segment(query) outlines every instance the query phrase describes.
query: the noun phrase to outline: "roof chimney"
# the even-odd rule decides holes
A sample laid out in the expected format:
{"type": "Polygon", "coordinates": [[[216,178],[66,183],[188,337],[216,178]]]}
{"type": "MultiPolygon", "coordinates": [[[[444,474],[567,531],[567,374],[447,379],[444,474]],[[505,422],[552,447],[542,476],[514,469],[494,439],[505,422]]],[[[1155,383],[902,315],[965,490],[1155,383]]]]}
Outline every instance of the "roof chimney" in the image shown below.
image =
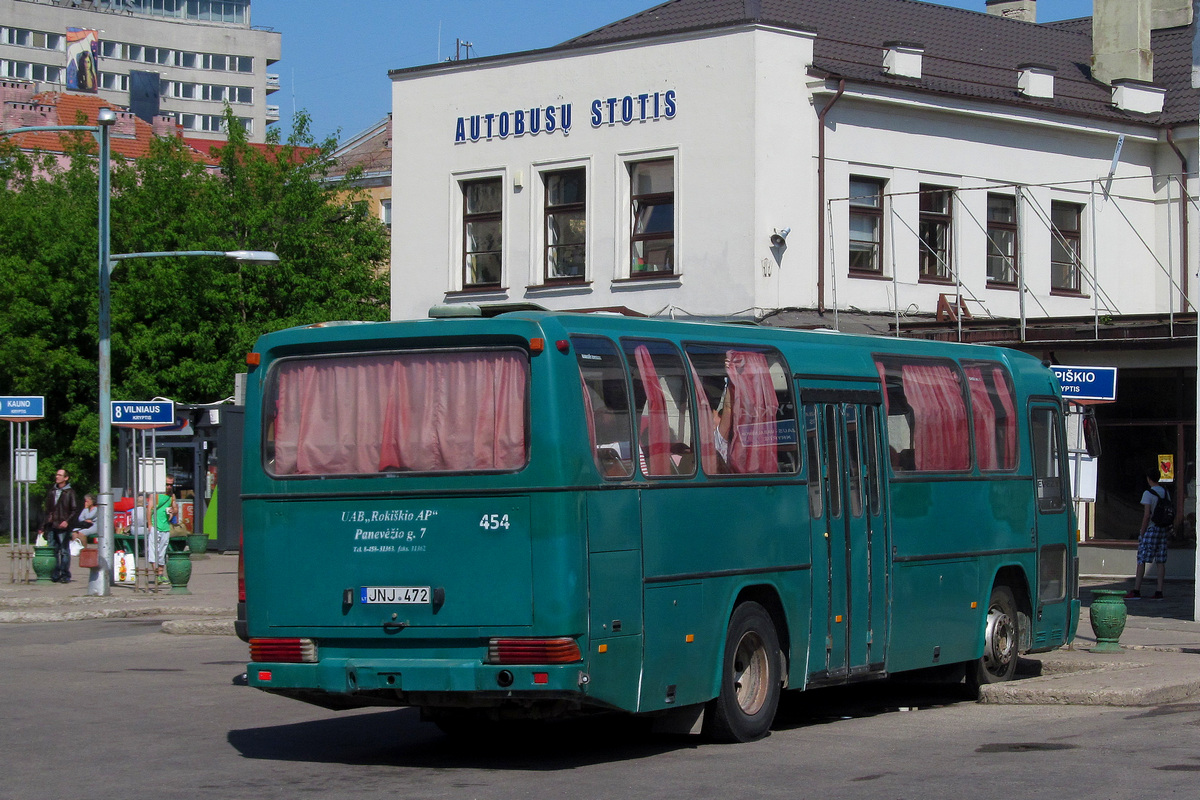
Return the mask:
{"type": "Polygon", "coordinates": [[[1148,82],[1153,81],[1153,55],[1150,35],[1153,0],[1093,0],[1092,36],[1093,40],[1092,77],[1103,83],[1110,84],[1121,79],[1148,82]]]}
{"type": "Polygon", "coordinates": [[[1036,0],[986,0],[986,11],[990,14],[1033,23],[1036,22],[1036,0]]]}
{"type": "Polygon", "coordinates": [[[1021,95],[1033,98],[1050,99],[1054,98],[1056,68],[1048,66],[1035,64],[1023,64],[1018,66],[1018,90],[1021,95]]]}
{"type": "Polygon", "coordinates": [[[886,50],[883,63],[885,73],[894,76],[920,79],[922,75],[922,69],[923,45],[893,41],[883,43],[886,50]]]}
{"type": "Polygon", "coordinates": [[[1152,30],[1157,30],[1176,27],[1182,27],[1191,24],[1193,15],[1192,0],[1152,0],[1152,30]]]}

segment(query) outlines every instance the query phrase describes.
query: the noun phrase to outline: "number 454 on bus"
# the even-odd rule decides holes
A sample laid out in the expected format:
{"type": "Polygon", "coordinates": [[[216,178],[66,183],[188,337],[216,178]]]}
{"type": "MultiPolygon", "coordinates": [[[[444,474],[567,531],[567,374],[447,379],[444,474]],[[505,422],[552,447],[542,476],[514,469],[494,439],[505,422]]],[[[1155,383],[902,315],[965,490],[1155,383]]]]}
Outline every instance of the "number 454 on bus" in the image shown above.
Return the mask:
{"type": "Polygon", "coordinates": [[[238,629],[250,645],[249,683],[262,690],[335,709],[386,704],[415,706],[448,731],[471,730],[492,721],[626,711],[727,741],[749,741],[768,734],[782,691],[848,684],[931,667],[958,673],[972,686],[1011,679],[1020,653],[1051,650],[1071,641],[1078,620],[1076,530],[1070,497],[1060,385],[1034,357],[1008,349],[814,332],[523,310],[466,318],[450,318],[296,328],[262,336],[250,356],[243,476],[244,582],[238,629]]]}

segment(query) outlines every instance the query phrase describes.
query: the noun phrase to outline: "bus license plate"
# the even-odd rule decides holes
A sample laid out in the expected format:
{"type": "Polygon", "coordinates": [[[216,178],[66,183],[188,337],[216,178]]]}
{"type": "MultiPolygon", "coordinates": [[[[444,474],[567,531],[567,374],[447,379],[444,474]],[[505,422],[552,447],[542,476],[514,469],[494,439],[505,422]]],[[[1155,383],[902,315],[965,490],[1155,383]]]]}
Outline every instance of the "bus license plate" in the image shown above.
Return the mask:
{"type": "Polygon", "coordinates": [[[364,604],[430,604],[430,587],[361,587],[360,602],[364,604]]]}

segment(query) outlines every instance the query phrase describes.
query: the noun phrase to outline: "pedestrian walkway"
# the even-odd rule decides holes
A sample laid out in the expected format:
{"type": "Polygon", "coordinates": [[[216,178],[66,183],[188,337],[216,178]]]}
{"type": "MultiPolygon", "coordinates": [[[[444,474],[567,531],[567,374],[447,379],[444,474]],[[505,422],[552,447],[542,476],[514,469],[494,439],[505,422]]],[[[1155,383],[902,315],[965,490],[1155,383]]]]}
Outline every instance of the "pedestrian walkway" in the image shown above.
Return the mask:
{"type": "Polygon", "coordinates": [[[2,547],[0,554],[0,623],[63,621],[131,617],[181,617],[194,621],[204,618],[223,620],[229,624],[217,626],[231,635],[237,600],[238,554],[210,553],[192,562],[192,574],[187,587],[191,594],[172,594],[169,585],[161,586],[158,591],[137,590],[130,584],[112,584],[109,597],[88,596],[88,571],[74,567],[70,584],[12,582],[10,571],[11,564],[7,547],[2,547]]]}

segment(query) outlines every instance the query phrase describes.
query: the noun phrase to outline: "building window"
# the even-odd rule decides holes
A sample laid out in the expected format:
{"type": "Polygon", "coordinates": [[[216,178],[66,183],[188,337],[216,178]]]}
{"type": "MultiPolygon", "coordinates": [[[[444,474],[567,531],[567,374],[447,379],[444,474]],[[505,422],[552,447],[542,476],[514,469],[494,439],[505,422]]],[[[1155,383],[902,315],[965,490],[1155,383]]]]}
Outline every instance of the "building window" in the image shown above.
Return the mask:
{"type": "Polygon", "coordinates": [[[128,59],[128,45],[122,42],[101,40],[100,44],[101,50],[101,55],[103,58],[128,59]]]}
{"type": "Polygon", "coordinates": [[[9,78],[55,84],[63,84],[63,68],[55,66],[25,62],[0,60],[0,78],[9,78]]]}
{"type": "Polygon", "coordinates": [[[497,177],[478,180],[466,181],[461,184],[463,195],[464,288],[499,286],[501,281],[502,253],[502,178],[497,177]]]}
{"type": "Polygon", "coordinates": [[[390,232],[392,224],[392,204],[391,199],[384,199],[380,201],[380,218],[382,222],[388,229],[390,232]]]}
{"type": "Polygon", "coordinates": [[[1051,289],[1075,293],[1081,292],[1081,233],[1082,205],[1058,201],[1051,201],[1052,238],[1051,245],[1051,289]]]}
{"type": "Polygon", "coordinates": [[[919,198],[919,258],[921,279],[933,281],[951,281],[953,277],[951,262],[952,210],[953,188],[921,184],[919,198]]]}
{"type": "Polygon", "coordinates": [[[849,187],[849,271],[882,274],[883,193],[885,181],[851,175],[849,187]]]}
{"type": "Polygon", "coordinates": [[[1,28],[0,43],[41,49],[63,51],[64,47],[64,37],[60,34],[17,28],[1,28]]]}
{"type": "Polygon", "coordinates": [[[630,163],[632,228],[631,233],[631,277],[646,277],[672,274],[674,270],[674,167],[672,158],[630,163]]]}
{"type": "Polygon", "coordinates": [[[1016,285],[1018,270],[1018,236],[1016,206],[1016,197],[1009,195],[1003,195],[988,193],[987,198],[987,231],[988,241],[987,264],[987,278],[989,283],[1004,285],[1016,285]]]}
{"type": "Polygon", "coordinates": [[[586,254],[586,172],[584,167],[545,173],[543,177],[544,185],[545,253],[545,277],[546,281],[571,280],[582,280],[585,276],[586,254]]]}
{"type": "Polygon", "coordinates": [[[100,75],[100,87],[107,90],[127,92],[129,77],[127,74],[101,72],[100,75]]]}

